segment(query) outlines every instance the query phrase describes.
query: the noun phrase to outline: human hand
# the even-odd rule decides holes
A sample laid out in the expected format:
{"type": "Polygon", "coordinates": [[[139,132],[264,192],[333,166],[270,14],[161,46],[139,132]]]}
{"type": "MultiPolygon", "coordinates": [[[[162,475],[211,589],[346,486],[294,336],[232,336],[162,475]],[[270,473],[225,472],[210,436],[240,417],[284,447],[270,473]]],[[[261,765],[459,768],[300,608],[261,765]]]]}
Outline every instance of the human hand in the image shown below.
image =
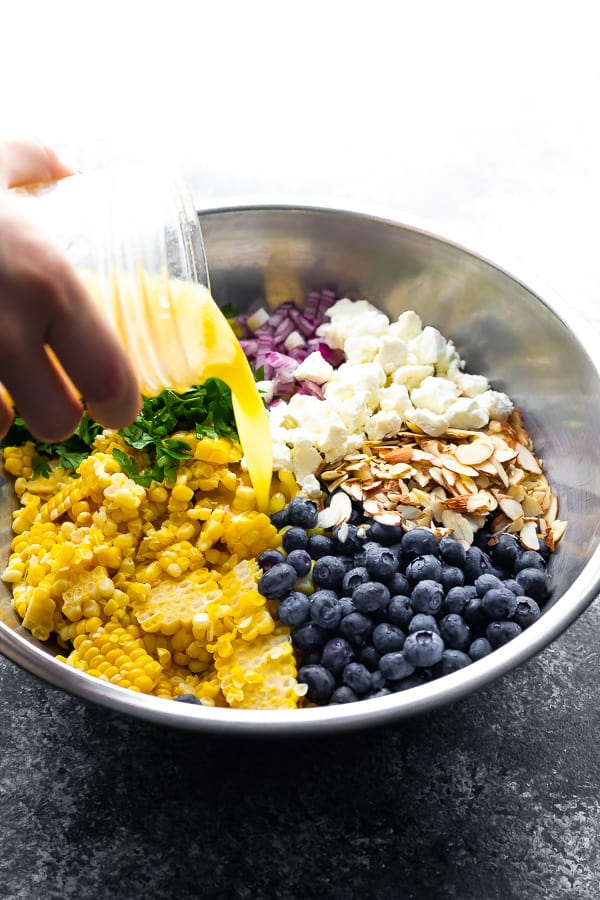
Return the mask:
{"type": "Polygon", "coordinates": [[[0,438],[8,431],[14,414],[7,399],[2,396],[3,384],[34,437],[50,442],[60,441],[74,432],[84,409],[76,391],[84,397],[90,415],[105,427],[120,428],[132,423],[140,408],[140,394],[136,378],[116,335],[100,313],[68,260],[12,206],[7,188],[60,179],[74,173],[51,149],[39,142],[0,141],[0,438]]]}

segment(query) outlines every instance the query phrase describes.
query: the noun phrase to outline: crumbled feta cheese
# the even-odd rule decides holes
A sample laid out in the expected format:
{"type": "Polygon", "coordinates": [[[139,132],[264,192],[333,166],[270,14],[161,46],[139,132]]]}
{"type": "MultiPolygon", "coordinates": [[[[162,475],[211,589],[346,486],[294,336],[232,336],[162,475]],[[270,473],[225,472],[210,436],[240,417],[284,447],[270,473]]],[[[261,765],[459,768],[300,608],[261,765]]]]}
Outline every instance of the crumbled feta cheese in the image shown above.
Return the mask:
{"type": "Polygon", "coordinates": [[[491,419],[505,419],[509,416],[513,409],[513,404],[509,397],[504,393],[492,390],[488,390],[477,397],[478,401],[486,408],[491,419]]]}
{"type": "Polygon", "coordinates": [[[272,445],[273,461],[273,467],[275,470],[284,469],[291,469],[291,453],[290,449],[286,444],[279,441],[274,441],[272,445]]]}
{"type": "Polygon", "coordinates": [[[316,500],[320,498],[322,494],[322,491],[319,482],[315,476],[311,474],[302,479],[299,483],[300,488],[303,494],[308,497],[316,500]]]}
{"type": "Polygon", "coordinates": [[[448,427],[448,417],[445,415],[441,415],[428,410],[415,408],[410,419],[410,424],[414,424],[425,433],[432,436],[438,436],[444,433],[448,427]]]}
{"type": "Polygon", "coordinates": [[[489,419],[489,415],[487,410],[480,401],[480,397],[474,398],[460,397],[449,406],[446,413],[450,427],[466,429],[476,429],[481,428],[488,424],[489,419]]]}
{"type": "Polygon", "coordinates": [[[418,386],[426,377],[434,374],[434,365],[422,365],[408,364],[400,367],[392,374],[392,379],[394,383],[405,385],[410,391],[418,386]]]}
{"type": "Polygon", "coordinates": [[[332,459],[342,455],[346,452],[346,447],[348,435],[348,430],[338,416],[333,421],[329,418],[324,422],[324,426],[317,438],[317,444],[320,450],[327,456],[333,455],[332,459]]]}
{"type": "Polygon", "coordinates": [[[391,383],[390,385],[381,389],[379,393],[379,405],[381,410],[393,410],[405,418],[411,413],[413,408],[408,390],[406,386],[402,384],[391,383]]]}
{"type": "Polygon", "coordinates": [[[403,423],[403,419],[399,414],[392,410],[387,410],[378,412],[368,419],[366,426],[366,431],[368,439],[372,441],[376,441],[395,436],[401,430],[403,423]]]}
{"type": "Polygon", "coordinates": [[[328,311],[331,322],[319,325],[317,332],[333,349],[344,349],[344,344],[348,337],[357,333],[365,335],[378,335],[383,333],[388,329],[389,321],[387,316],[366,300],[352,301],[344,297],[335,303],[328,311]]]}
{"type": "Polygon", "coordinates": [[[488,380],[485,376],[468,374],[459,371],[453,379],[464,396],[472,398],[482,394],[489,389],[489,384],[488,380]]]}
{"type": "Polygon", "coordinates": [[[340,405],[336,407],[336,412],[346,427],[349,433],[360,432],[364,432],[367,420],[370,418],[372,410],[369,402],[370,398],[368,393],[364,391],[358,391],[352,396],[342,401],[340,405]]]}
{"type": "Polygon", "coordinates": [[[428,376],[421,383],[421,384],[412,390],[410,395],[413,406],[418,407],[422,407],[437,414],[443,414],[451,403],[458,398],[458,387],[454,382],[442,377],[428,376]]]}
{"type": "Polygon", "coordinates": [[[408,350],[413,353],[420,364],[435,364],[445,351],[447,342],[441,333],[435,328],[431,326],[426,326],[419,335],[410,340],[408,344],[408,350]]]}
{"type": "Polygon", "coordinates": [[[440,355],[436,363],[436,370],[438,375],[442,375],[454,379],[450,373],[454,371],[460,372],[464,364],[457,352],[454,344],[452,340],[447,340],[445,349],[440,355]]]}
{"type": "Polygon", "coordinates": [[[347,400],[351,399],[355,395],[354,385],[341,380],[334,380],[325,384],[323,390],[325,400],[329,403],[334,404],[342,403],[347,400]]]}
{"type": "Polygon", "coordinates": [[[329,362],[327,362],[319,351],[314,351],[307,356],[298,366],[294,373],[295,380],[309,380],[319,384],[323,384],[331,379],[335,371],[329,362]]]}
{"type": "Polygon", "coordinates": [[[399,338],[388,334],[381,337],[378,343],[378,352],[372,357],[382,368],[386,374],[390,374],[398,368],[406,363],[408,354],[408,348],[406,343],[399,338]]]}
{"type": "Polygon", "coordinates": [[[358,364],[372,362],[377,356],[380,343],[377,336],[368,334],[355,334],[349,336],[345,341],[343,348],[348,364],[358,364]]]}
{"type": "Polygon", "coordinates": [[[294,394],[287,403],[288,415],[288,420],[294,425],[300,426],[311,431],[318,431],[322,425],[323,419],[323,412],[322,401],[317,397],[305,394],[294,394]]]}
{"type": "Polygon", "coordinates": [[[390,335],[397,337],[404,341],[409,341],[419,335],[422,330],[422,321],[418,314],[410,309],[400,314],[395,322],[391,323],[388,330],[390,335]]]}
{"type": "Polygon", "coordinates": [[[303,441],[291,449],[291,466],[296,480],[300,482],[308,476],[313,475],[320,465],[322,461],[321,456],[317,448],[313,446],[311,442],[303,441]]]}

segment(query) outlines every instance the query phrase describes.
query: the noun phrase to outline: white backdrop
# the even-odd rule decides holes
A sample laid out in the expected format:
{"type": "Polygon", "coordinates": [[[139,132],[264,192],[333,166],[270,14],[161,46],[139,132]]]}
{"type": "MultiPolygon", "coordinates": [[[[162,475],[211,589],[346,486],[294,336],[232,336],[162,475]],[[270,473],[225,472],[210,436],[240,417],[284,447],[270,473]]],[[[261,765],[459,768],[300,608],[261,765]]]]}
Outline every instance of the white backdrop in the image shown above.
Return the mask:
{"type": "Polygon", "coordinates": [[[598,212],[600,204],[600,56],[592,2],[420,2],[309,0],[290,2],[106,0],[99,2],[0,0],[0,135],[36,135],[58,145],[80,168],[121,157],[168,156],[182,168],[200,207],[208,199],[230,195],[287,194],[319,196],[387,207],[432,220],[498,249],[498,259],[518,260],[595,321],[600,268],[598,212]]]}

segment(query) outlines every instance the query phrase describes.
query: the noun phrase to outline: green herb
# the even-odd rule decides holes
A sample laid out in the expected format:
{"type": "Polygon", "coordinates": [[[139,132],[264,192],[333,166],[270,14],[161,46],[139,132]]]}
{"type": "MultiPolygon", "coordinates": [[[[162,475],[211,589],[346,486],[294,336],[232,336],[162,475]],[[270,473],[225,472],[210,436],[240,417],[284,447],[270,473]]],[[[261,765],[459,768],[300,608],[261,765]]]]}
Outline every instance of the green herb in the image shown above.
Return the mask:
{"type": "MultiPolygon", "coordinates": [[[[125,474],[146,488],[153,481],[175,481],[180,460],[190,457],[191,449],[187,442],[171,437],[176,431],[193,431],[198,439],[223,437],[238,440],[230,389],[223,381],[213,378],[180,394],[167,388],[154,398],[144,398],[141,412],[131,425],[119,431],[125,444],[140,453],[144,462],[142,468],[134,457],[119,449],[113,449],[113,455],[125,474]]],[[[10,430],[0,445],[12,446],[31,441],[35,442],[36,454],[33,459],[34,474],[48,476],[51,470],[47,460],[58,458],[58,464],[74,473],[82,461],[91,451],[95,439],[103,430],[102,426],[92,420],[86,410],[75,433],[65,441],[53,444],[36,441],[26,427],[23,419],[17,415],[10,430]]],[[[262,380],[262,369],[255,373],[255,380],[262,380]]]]}
{"type": "Polygon", "coordinates": [[[61,442],[49,443],[36,440],[27,429],[23,419],[19,415],[15,416],[11,428],[1,443],[2,446],[17,446],[29,441],[34,441],[36,453],[32,460],[33,475],[48,477],[51,471],[47,460],[56,458],[59,465],[68,470],[75,471],[81,462],[88,454],[95,438],[102,430],[102,426],[95,423],[85,411],[78,427],[71,437],[61,442]]]}

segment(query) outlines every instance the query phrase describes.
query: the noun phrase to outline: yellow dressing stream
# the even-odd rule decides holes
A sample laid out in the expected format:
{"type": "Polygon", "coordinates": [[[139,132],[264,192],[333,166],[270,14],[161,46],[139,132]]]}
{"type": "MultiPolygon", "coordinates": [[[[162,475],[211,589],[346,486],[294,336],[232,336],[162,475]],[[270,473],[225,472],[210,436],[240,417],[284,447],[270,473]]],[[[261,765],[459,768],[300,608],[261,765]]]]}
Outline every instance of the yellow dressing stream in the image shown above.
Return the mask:
{"type": "Polygon", "coordinates": [[[272,469],[272,447],[268,413],[258,391],[250,365],[229,323],[204,285],[194,282],[173,279],[167,280],[147,278],[140,272],[139,294],[144,298],[144,308],[137,310],[137,323],[128,316],[126,322],[114,315],[126,347],[137,350],[133,358],[139,373],[143,393],[152,395],[167,387],[182,391],[209,378],[219,378],[231,388],[235,420],[259,510],[268,512],[272,469]],[[138,340],[146,328],[150,332],[145,341],[138,340]]]}

